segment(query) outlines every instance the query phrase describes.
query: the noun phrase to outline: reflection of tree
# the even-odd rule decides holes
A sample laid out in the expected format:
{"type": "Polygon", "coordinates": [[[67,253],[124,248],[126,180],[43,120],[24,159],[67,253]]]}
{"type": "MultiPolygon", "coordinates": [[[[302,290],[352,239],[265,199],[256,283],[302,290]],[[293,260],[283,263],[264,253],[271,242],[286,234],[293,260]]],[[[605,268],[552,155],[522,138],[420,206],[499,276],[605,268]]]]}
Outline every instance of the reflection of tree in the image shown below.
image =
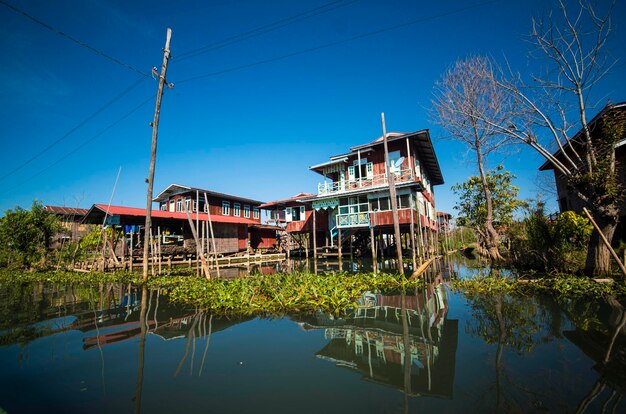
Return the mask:
{"type": "Polygon", "coordinates": [[[472,316],[467,325],[466,330],[469,334],[479,337],[489,344],[497,344],[495,360],[495,373],[496,407],[498,411],[505,411],[520,409],[512,397],[504,398],[503,391],[503,382],[504,368],[502,359],[505,348],[509,348],[520,354],[530,352],[536,344],[549,340],[552,335],[540,336],[540,332],[546,332],[546,325],[552,325],[551,321],[558,324],[558,319],[552,318],[552,314],[544,312],[535,300],[527,297],[517,297],[499,293],[488,294],[482,293],[475,295],[468,295],[468,301],[472,316]]]}
{"type": "Polygon", "coordinates": [[[572,331],[565,331],[564,335],[596,363],[593,368],[599,375],[593,386],[587,394],[578,404],[576,413],[582,413],[588,411],[590,406],[597,400],[602,401],[602,412],[617,412],[623,395],[626,390],[626,351],[624,333],[624,328],[626,324],[626,312],[623,305],[614,298],[608,298],[607,302],[610,312],[608,323],[610,328],[600,322],[598,316],[602,314],[604,304],[597,302],[583,304],[578,302],[571,304],[567,311],[569,316],[581,310],[588,312],[580,314],[575,321],[576,329],[572,331]],[[609,394],[605,397],[599,398],[604,394],[609,394]],[[593,314],[590,310],[594,310],[593,314]]]}

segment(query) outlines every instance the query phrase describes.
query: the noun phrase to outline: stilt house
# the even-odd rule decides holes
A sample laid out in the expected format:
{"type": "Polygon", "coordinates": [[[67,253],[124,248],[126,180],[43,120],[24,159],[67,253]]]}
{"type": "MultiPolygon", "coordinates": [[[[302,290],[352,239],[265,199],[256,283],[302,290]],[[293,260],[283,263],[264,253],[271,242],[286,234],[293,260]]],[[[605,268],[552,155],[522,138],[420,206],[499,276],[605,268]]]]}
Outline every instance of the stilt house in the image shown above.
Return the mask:
{"type": "Polygon", "coordinates": [[[263,204],[262,209],[279,210],[278,217],[283,214],[287,224],[285,229],[289,234],[315,233],[315,247],[326,245],[332,247],[350,243],[352,247],[365,251],[373,236],[380,236],[379,249],[391,243],[400,242],[408,246],[412,230],[422,244],[433,245],[427,241],[432,240],[437,230],[435,209],[434,186],[443,184],[443,178],[428,130],[422,130],[410,133],[391,133],[387,134],[389,163],[385,163],[384,143],[382,137],[366,144],[354,146],[346,153],[330,157],[329,161],[314,165],[309,168],[323,177],[314,195],[303,194],[287,199],[263,204]],[[393,222],[389,192],[388,173],[395,175],[399,221],[403,240],[397,241],[392,240],[393,222]]]}

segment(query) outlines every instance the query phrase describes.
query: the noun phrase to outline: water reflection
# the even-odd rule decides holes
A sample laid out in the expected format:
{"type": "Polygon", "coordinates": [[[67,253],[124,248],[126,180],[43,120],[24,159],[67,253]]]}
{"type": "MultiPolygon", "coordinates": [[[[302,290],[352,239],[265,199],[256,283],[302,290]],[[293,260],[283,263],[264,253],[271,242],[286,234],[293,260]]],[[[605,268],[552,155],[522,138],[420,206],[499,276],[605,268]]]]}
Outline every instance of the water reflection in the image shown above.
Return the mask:
{"type": "Polygon", "coordinates": [[[337,366],[360,372],[365,380],[394,387],[412,396],[423,395],[452,398],[453,393],[458,327],[458,320],[447,319],[448,305],[443,280],[440,274],[426,289],[408,294],[365,294],[358,307],[344,317],[336,318],[331,315],[320,314],[300,320],[301,325],[308,330],[323,329],[325,338],[330,342],[315,354],[319,358],[333,363],[337,366]]]}
{"type": "MultiPolygon", "coordinates": [[[[1,286],[0,293],[0,373],[0,406],[9,412],[72,411],[111,412],[176,410],[181,397],[193,403],[189,411],[291,412],[296,405],[301,412],[401,411],[493,411],[626,412],[626,317],[623,304],[614,299],[600,301],[497,295],[464,296],[448,291],[446,281],[475,271],[460,260],[449,258],[434,266],[425,289],[409,292],[366,293],[357,308],[342,317],[326,315],[293,315],[288,318],[224,318],[196,309],[171,304],[162,291],[121,284],[102,284],[95,286],[56,286],[43,283],[1,286]]],[[[367,263],[344,260],[344,269],[362,269],[367,263]]],[[[319,262],[319,269],[339,270],[333,264],[319,262]]],[[[266,272],[282,270],[273,264],[266,272]]]]}

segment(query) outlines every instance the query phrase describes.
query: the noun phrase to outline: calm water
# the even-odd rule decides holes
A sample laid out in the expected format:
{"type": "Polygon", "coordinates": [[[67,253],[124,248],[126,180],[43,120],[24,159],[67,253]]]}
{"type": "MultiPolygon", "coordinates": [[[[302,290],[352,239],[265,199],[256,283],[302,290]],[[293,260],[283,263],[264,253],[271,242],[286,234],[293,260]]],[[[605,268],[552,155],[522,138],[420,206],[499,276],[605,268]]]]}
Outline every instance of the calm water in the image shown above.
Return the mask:
{"type": "Polygon", "coordinates": [[[169,304],[164,292],[150,291],[144,299],[147,328],[142,331],[140,322],[142,291],[130,285],[105,285],[92,288],[39,284],[0,288],[0,408],[8,412],[225,412],[248,413],[273,412],[336,413],[364,412],[383,413],[410,412],[626,412],[626,372],[624,314],[621,304],[586,301],[555,301],[545,298],[513,298],[505,296],[470,298],[449,291],[445,280],[471,272],[459,260],[442,264],[429,277],[431,283],[426,289],[403,294],[365,295],[360,308],[343,317],[320,314],[265,318],[225,318],[192,309],[169,304]]]}

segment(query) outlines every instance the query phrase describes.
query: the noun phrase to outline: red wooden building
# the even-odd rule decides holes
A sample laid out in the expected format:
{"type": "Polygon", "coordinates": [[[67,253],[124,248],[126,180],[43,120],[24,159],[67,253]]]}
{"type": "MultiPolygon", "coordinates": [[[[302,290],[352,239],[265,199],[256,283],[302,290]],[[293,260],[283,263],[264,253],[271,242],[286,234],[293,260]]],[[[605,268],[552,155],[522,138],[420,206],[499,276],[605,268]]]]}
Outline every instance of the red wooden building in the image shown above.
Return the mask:
{"type": "MultiPolygon", "coordinates": [[[[198,230],[198,237],[208,244],[208,248],[212,252],[212,243],[208,242],[210,233],[207,224],[210,220],[213,231],[217,253],[227,254],[245,250],[249,247],[253,249],[266,249],[274,246],[276,239],[276,228],[261,224],[260,201],[194,187],[172,184],[156,196],[153,201],[157,204],[152,212],[153,236],[159,236],[162,244],[178,244],[186,247],[192,245],[193,239],[189,218],[198,230]]],[[[113,225],[123,227],[126,234],[133,233],[143,238],[143,227],[145,223],[146,210],[141,208],[95,204],[85,216],[84,223],[113,225]]],[[[195,251],[195,246],[191,251],[195,251]]]]}
{"type": "Polygon", "coordinates": [[[330,157],[329,161],[311,166],[311,170],[323,176],[323,181],[318,184],[317,194],[300,194],[289,199],[271,202],[260,206],[265,209],[279,209],[286,223],[285,230],[290,233],[312,232],[311,212],[316,210],[316,230],[324,233],[331,246],[337,244],[340,237],[345,241],[352,236],[360,234],[361,238],[368,238],[372,228],[379,234],[391,235],[393,220],[389,195],[388,173],[395,175],[399,221],[403,235],[409,233],[411,226],[424,239],[432,238],[437,229],[435,209],[434,186],[443,184],[443,178],[428,130],[422,130],[410,133],[388,133],[389,164],[385,163],[384,145],[382,136],[366,144],[354,146],[346,153],[330,157]]]}

